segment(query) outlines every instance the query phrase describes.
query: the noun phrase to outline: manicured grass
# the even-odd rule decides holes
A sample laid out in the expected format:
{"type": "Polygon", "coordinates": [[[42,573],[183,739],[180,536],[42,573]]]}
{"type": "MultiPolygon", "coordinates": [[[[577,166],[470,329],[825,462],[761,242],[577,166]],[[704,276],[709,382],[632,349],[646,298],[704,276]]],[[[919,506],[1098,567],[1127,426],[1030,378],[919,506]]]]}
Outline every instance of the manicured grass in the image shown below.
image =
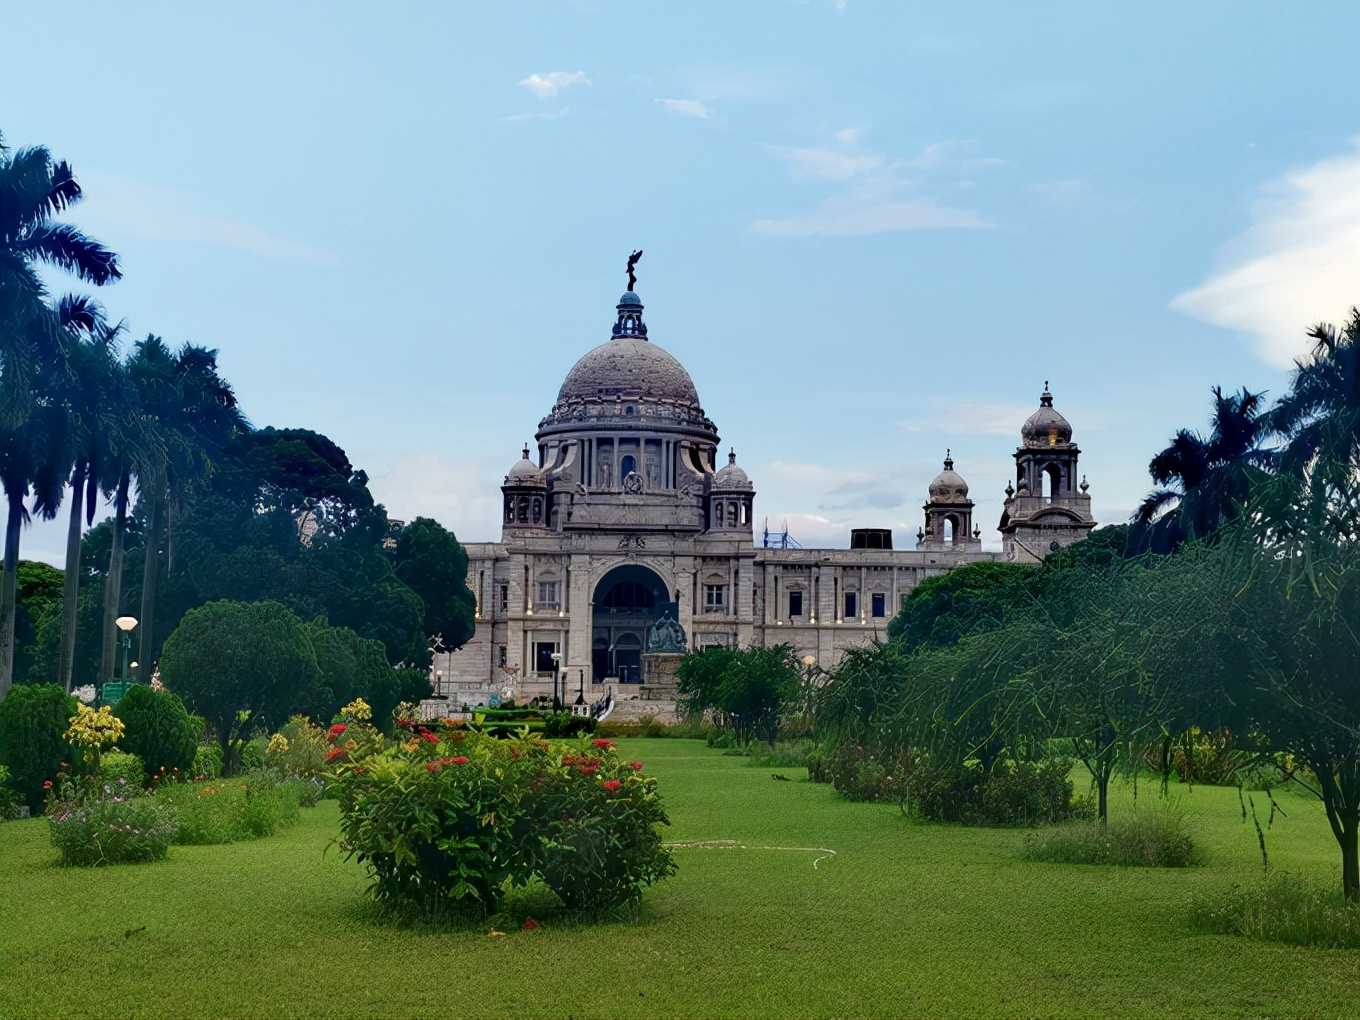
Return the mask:
{"type": "MultiPolygon", "coordinates": [[[[1208,861],[1204,867],[1163,869],[1034,863],[1020,857],[1024,831],[913,824],[893,806],[844,803],[826,785],[771,780],[771,773],[688,740],[622,740],[622,751],[659,776],[677,840],[731,840],[755,846],[832,848],[834,859],[809,850],[678,849],[680,874],[647,892],[640,917],[588,928],[537,915],[544,927],[490,938],[483,928],[449,931],[403,930],[377,924],[363,897],[364,876],[326,845],[338,833],[335,803],[304,810],[298,826],[262,840],[225,846],[175,846],[164,862],[97,869],[56,868],[43,820],[0,824],[0,1013],[5,1017],[753,1016],[1122,1017],[1356,1017],[1358,952],[1315,950],[1191,930],[1191,898],[1255,879],[1261,870],[1255,830],[1242,822],[1236,791],[1204,787],[1180,795],[1208,861]]],[[[1339,858],[1319,806],[1301,796],[1287,795],[1267,840],[1272,866],[1338,882],[1339,858]]],[[[1131,790],[1117,794],[1111,816],[1132,810],[1131,790]]],[[[1138,792],[1150,804],[1157,793],[1150,784],[1138,792]]]]}

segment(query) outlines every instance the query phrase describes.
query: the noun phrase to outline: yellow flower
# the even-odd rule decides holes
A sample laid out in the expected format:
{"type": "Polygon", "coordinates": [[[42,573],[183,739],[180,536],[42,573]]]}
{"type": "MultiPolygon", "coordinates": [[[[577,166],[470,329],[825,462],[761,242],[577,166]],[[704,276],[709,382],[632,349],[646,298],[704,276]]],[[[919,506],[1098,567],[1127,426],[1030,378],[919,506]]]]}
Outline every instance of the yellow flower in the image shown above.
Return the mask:
{"type": "Polygon", "coordinates": [[[289,743],[282,733],[276,733],[271,736],[266,749],[267,753],[271,755],[279,755],[287,752],[289,748],[289,743]]]}
{"type": "Polygon", "coordinates": [[[367,721],[372,719],[372,709],[362,698],[356,698],[341,709],[341,714],[357,721],[367,721]]]}

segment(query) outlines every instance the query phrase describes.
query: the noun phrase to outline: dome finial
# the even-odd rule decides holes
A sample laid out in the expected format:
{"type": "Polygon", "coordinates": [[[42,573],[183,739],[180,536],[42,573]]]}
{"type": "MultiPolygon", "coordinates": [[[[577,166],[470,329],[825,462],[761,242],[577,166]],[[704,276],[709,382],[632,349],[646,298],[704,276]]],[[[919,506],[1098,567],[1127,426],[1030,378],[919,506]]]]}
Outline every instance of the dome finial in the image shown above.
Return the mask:
{"type": "Polygon", "coordinates": [[[946,451],[946,456],[944,460],[944,466],[945,470],[953,470],[952,452],[948,447],[946,451]]]}
{"type": "Polygon", "coordinates": [[[736,459],[735,455],[734,448],[729,449],[728,461],[729,465],[733,465],[736,463],[736,459]]]}
{"type": "Polygon", "coordinates": [[[522,459],[528,460],[530,456],[529,446],[527,442],[523,445],[522,455],[522,459]]]}
{"type": "Polygon", "coordinates": [[[1053,403],[1053,399],[1050,390],[1049,381],[1045,379],[1044,386],[1044,390],[1041,396],[1041,406],[1046,407],[1052,407],[1053,403]]]}
{"type": "Polygon", "coordinates": [[[634,250],[627,261],[628,289],[630,292],[635,291],[636,283],[635,267],[643,254],[643,250],[634,250]]]}

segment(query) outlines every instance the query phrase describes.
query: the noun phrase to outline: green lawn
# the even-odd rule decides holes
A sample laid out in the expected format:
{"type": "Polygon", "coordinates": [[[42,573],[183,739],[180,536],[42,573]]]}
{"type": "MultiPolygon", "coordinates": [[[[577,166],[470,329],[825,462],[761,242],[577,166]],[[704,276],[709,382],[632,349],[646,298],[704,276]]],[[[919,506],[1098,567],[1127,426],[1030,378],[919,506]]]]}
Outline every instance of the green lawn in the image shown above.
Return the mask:
{"type": "MultiPolygon", "coordinates": [[[[690,740],[625,740],[621,749],[660,778],[675,840],[729,839],[765,847],[832,847],[837,856],[781,849],[681,849],[678,875],[647,892],[639,919],[581,928],[546,918],[542,929],[489,938],[484,929],[435,932],[392,929],[373,923],[360,870],[326,847],[338,832],[335,803],[304,810],[301,824],[269,839],[224,846],[174,846],[164,862],[99,869],[58,869],[43,820],[0,824],[0,1016],[19,1017],[735,1016],[1256,1017],[1356,1017],[1360,1012],[1360,955],[1191,933],[1186,919],[1191,895],[1254,879],[1261,869],[1255,831],[1242,823],[1236,791],[1203,787],[1179,794],[1210,857],[1203,868],[1177,871],[1025,863],[1018,854],[1023,832],[912,824],[892,806],[846,804],[826,786],[784,781],[690,740]]],[[[1339,857],[1318,804],[1287,795],[1267,842],[1273,866],[1338,881],[1339,857]]],[[[1111,812],[1132,810],[1132,790],[1120,790],[1111,812]]],[[[1149,804],[1157,791],[1149,784],[1139,794],[1149,804]]]]}

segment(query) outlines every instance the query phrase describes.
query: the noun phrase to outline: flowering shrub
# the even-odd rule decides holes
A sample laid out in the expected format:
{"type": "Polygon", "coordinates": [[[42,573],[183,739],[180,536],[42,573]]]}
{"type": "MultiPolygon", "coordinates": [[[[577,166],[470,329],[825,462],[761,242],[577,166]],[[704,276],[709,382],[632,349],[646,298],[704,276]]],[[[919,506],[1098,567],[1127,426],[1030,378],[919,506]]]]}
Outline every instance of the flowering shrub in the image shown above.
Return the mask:
{"type": "Polygon", "coordinates": [[[313,805],[318,787],[313,783],[286,778],[271,770],[258,770],[228,779],[221,779],[200,784],[168,784],[157,790],[156,801],[171,810],[180,830],[175,842],[195,845],[237,842],[269,835],[296,822],[300,803],[308,797],[313,805]]]}
{"type": "Polygon", "coordinates": [[[220,746],[213,744],[211,745],[198,745],[193,761],[192,773],[194,780],[217,779],[222,773],[222,752],[220,746]]]}
{"type": "Polygon", "coordinates": [[[447,723],[437,731],[417,725],[406,742],[359,762],[348,762],[338,767],[343,849],[366,864],[373,876],[373,892],[380,901],[434,910],[452,901],[494,912],[507,888],[541,877],[569,907],[607,908],[637,901],[646,885],[675,872],[672,858],[662,845],[657,825],[668,824],[653,779],[618,757],[608,741],[574,743],[558,748],[536,737],[500,739],[447,723]]]}
{"type": "Polygon", "coordinates": [[[121,779],[125,784],[135,787],[140,787],[146,784],[146,776],[142,759],[137,755],[114,749],[102,755],[99,770],[95,777],[98,782],[106,784],[116,783],[121,779]]]}
{"type": "Polygon", "coordinates": [[[110,784],[76,783],[63,776],[59,780],[49,801],[47,809],[51,838],[63,864],[85,866],[140,862],[162,858],[175,838],[177,829],[173,815],[133,784],[121,781],[110,784]]]}
{"type": "Polygon", "coordinates": [[[111,706],[106,705],[96,710],[82,703],[77,703],[76,712],[70,719],[68,728],[63,735],[68,742],[81,750],[85,764],[92,770],[97,770],[101,753],[104,749],[113,745],[123,736],[125,729],[123,721],[114,715],[111,706]]]}

